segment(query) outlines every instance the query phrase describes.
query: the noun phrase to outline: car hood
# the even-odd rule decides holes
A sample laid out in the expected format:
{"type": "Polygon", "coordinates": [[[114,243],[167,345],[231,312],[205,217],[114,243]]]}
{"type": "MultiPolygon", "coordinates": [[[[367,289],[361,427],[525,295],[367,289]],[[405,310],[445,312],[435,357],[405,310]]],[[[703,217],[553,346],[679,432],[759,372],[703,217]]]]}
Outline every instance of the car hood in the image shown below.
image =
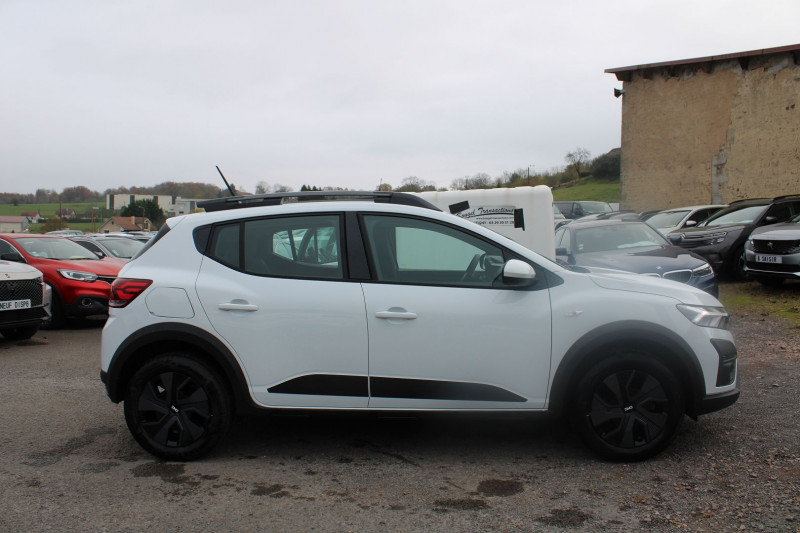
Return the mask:
{"type": "Polygon", "coordinates": [[[651,294],[672,298],[678,302],[697,305],[723,307],[718,299],[706,292],[683,283],[650,276],[645,276],[626,272],[597,268],[588,268],[588,275],[595,284],[606,289],[627,291],[651,294]]]}
{"type": "Polygon", "coordinates": [[[31,258],[28,263],[44,272],[52,272],[58,269],[67,269],[88,272],[102,276],[116,276],[120,270],[126,263],[121,261],[114,261],[114,262],[99,260],[63,260],[36,258],[31,258]]]}
{"type": "Polygon", "coordinates": [[[754,238],[763,239],[786,240],[795,240],[800,239],[800,223],[787,222],[789,223],[780,223],[756,229],[751,235],[754,238]]]}
{"type": "Polygon", "coordinates": [[[745,224],[724,224],[726,225],[712,226],[704,226],[680,229],[672,233],[676,234],[680,234],[682,233],[688,235],[708,233],[712,233],[722,231],[728,232],[737,231],[741,231],[749,225],[745,224]]]}
{"type": "Polygon", "coordinates": [[[39,270],[29,265],[22,263],[10,261],[4,261],[0,260],[0,281],[17,280],[27,280],[39,278],[43,275],[39,270]]]}
{"type": "Polygon", "coordinates": [[[694,269],[707,262],[692,252],[677,246],[663,246],[631,251],[619,250],[603,252],[584,253],[574,256],[577,266],[592,267],[599,267],[619,270],[641,274],[652,273],[660,273],[685,269],[694,269]]]}

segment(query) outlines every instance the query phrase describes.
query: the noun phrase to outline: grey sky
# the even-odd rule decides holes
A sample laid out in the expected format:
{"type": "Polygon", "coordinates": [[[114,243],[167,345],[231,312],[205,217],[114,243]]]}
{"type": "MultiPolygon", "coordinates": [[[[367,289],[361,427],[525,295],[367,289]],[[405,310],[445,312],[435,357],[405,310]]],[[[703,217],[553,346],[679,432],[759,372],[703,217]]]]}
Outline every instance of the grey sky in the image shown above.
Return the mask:
{"type": "Polygon", "coordinates": [[[197,181],[222,185],[214,167],[218,164],[231,182],[251,191],[259,180],[298,188],[303,184],[372,189],[382,180],[396,186],[409,175],[447,187],[451,180],[484,171],[492,176],[532,164],[537,171],[563,166],[565,153],[581,146],[597,156],[619,145],[620,104],[611,91],[622,84],[603,69],[782,46],[800,43],[800,3],[795,0],[733,1],[710,0],[524,1],[311,1],[88,1],[0,0],[0,191],[24,193],[82,185],[101,192],[109,187],[154,185],[166,181],[197,181]]]}

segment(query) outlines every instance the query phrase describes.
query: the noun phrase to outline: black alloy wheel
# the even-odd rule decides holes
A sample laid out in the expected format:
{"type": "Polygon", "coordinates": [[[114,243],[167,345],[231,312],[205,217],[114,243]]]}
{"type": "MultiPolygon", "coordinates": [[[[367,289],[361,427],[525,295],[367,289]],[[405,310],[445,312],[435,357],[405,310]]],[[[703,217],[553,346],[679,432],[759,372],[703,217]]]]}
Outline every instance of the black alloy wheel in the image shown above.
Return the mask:
{"type": "Polygon", "coordinates": [[[614,356],[602,362],[587,372],[578,386],[579,397],[574,415],[574,419],[583,439],[593,450],[606,459],[617,461],[639,461],[655,455],[671,442],[683,418],[685,406],[680,383],[668,368],[654,360],[632,354],[614,356]]]}
{"type": "Polygon", "coordinates": [[[211,450],[224,436],[230,424],[232,413],[227,389],[223,381],[212,369],[184,354],[171,354],[158,357],[150,361],[134,374],[125,397],[125,416],[129,429],[139,444],[149,452],[163,459],[181,461],[196,459],[211,450]]]}

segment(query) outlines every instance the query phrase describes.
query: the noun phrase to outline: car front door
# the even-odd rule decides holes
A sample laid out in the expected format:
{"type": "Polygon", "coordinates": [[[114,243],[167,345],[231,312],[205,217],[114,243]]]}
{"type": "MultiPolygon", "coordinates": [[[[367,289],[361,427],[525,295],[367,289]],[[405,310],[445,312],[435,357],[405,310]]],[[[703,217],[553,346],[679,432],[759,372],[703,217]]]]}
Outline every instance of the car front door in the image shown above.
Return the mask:
{"type": "Polygon", "coordinates": [[[196,283],[196,288],[204,310],[213,327],[233,348],[245,371],[254,398],[260,405],[320,408],[366,408],[368,399],[367,356],[367,334],[362,290],[359,283],[345,281],[341,242],[341,216],[334,214],[313,215],[264,218],[217,226],[212,229],[208,247],[196,283]]]}
{"type": "Polygon", "coordinates": [[[369,334],[370,408],[391,409],[435,408],[440,409],[527,409],[544,408],[550,369],[551,327],[549,292],[544,278],[537,279],[532,287],[517,290],[503,283],[501,271],[509,253],[493,243],[456,227],[428,220],[366,213],[361,219],[376,280],[363,284],[369,334]]]}

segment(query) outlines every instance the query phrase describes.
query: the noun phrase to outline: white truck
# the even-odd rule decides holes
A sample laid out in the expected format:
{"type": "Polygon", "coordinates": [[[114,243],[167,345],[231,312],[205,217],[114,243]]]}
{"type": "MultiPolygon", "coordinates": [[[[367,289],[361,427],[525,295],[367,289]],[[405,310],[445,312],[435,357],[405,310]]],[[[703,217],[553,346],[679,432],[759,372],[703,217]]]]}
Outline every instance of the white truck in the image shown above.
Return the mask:
{"type": "Polygon", "coordinates": [[[553,196],[550,188],[544,185],[532,187],[503,188],[460,191],[443,191],[414,193],[443,210],[488,228],[550,259],[555,261],[553,196]]]}

